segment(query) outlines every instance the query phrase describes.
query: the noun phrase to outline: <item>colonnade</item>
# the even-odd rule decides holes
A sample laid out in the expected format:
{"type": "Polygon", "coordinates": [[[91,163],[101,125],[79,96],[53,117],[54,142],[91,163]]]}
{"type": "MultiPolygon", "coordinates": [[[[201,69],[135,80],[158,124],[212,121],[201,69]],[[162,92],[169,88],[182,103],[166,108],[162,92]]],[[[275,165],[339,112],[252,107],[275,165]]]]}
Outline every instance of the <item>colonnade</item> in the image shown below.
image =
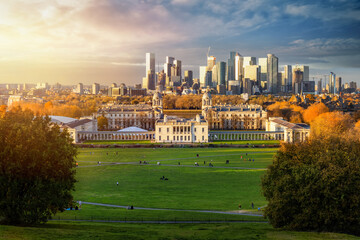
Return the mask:
{"type": "Polygon", "coordinates": [[[151,140],[155,139],[155,135],[154,137],[155,132],[153,131],[141,132],[129,132],[123,133],[125,132],[105,131],[86,132],[81,131],[77,131],[76,133],[75,142],[81,142],[87,140],[151,140]]]}
{"type": "Polygon", "coordinates": [[[249,131],[210,131],[209,134],[209,141],[219,140],[222,141],[246,140],[284,140],[284,133],[283,131],[273,132],[269,132],[249,131]]]}

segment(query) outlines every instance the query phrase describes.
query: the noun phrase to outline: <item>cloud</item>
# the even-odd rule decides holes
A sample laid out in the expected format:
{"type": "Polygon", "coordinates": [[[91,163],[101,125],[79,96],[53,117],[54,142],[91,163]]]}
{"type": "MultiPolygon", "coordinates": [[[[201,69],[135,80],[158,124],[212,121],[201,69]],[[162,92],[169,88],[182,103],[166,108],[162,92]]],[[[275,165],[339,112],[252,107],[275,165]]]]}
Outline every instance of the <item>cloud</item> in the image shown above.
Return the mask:
{"type": "Polygon", "coordinates": [[[351,8],[343,7],[336,7],[329,5],[324,4],[322,5],[310,4],[306,5],[296,4],[289,4],[285,6],[285,13],[289,15],[296,16],[302,16],[306,18],[310,18],[319,19],[324,21],[347,20],[356,21],[360,21],[360,12],[359,8],[349,7],[351,8]]]}

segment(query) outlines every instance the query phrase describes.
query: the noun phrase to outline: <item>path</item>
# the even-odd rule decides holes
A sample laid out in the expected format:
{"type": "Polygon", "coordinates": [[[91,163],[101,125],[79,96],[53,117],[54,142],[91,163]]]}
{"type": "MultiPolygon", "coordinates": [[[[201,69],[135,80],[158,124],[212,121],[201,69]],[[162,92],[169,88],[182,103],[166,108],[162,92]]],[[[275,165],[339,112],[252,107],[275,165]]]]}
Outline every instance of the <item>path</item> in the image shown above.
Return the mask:
{"type": "MultiPolygon", "coordinates": [[[[235,211],[237,212],[231,211],[227,211],[207,210],[198,210],[178,209],[158,208],[134,207],[134,208],[134,209],[145,210],[149,210],[162,211],[160,210],[167,211],[174,211],[191,212],[210,213],[224,214],[233,215],[252,216],[260,217],[264,216],[262,214],[258,214],[250,213],[242,211],[235,211]]],[[[110,207],[123,208],[127,209],[129,206],[120,205],[106,204],[100,203],[86,202],[82,202],[82,204],[94,205],[99,206],[110,207]]]]}
{"type": "Polygon", "coordinates": [[[71,219],[47,219],[50,221],[71,221],[88,222],[92,222],[109,223],[107,222],[114,223],[140,223],[159,224],[180,224],[189,223],[204,224],[211,224],[218,223],[216,224],[223,223],[269,223],[266,221],[243,221],[239,220],[230,221],[232,220],[216,221],[180,221],[182,220],[176,221],[160,221],[146,220],[140,221],[112,220],[91,220],[71,219]]]}

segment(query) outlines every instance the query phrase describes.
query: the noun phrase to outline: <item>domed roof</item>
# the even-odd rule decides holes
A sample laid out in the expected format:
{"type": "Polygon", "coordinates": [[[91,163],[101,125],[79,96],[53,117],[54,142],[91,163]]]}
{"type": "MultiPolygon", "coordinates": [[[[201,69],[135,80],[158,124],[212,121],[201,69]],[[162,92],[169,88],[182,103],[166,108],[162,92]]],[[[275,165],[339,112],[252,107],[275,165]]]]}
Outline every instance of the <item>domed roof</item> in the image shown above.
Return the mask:
{"type": "Polygon", "coordinates": [[[162,97],[160,93],[158,92],[156,92],[153,96],[154,101],[156,99],[161,99],[162,97]]]}
{"type": "Polygon", "coordinates": [[[206,99],[211,99],[211,94],[209,92],[205,92],[202,98],[203,100],[206,99]]]}

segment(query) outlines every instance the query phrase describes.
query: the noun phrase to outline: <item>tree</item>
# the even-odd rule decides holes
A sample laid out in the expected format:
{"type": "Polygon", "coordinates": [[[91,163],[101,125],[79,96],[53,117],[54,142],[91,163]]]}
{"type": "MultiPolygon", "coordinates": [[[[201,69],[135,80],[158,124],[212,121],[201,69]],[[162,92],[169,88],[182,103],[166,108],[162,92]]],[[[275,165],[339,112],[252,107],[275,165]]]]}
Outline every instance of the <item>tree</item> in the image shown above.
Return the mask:
{"type": "Polygon", "coordinates": [[[19,108],[15,108],[5,113],[0,119],[0,219],[11,224],[44,222],[54,214],[59,211],[63,211],[72,201],[71,191],[74,190],[74,184],[76,147],[72,145],[72,140],[67,131],[60,131],[59,126],[50,122],[50,118],[41,116],[35,116],[31,111],[27,110],[23,111],[19,108]]]}
{"type": "Polygon", "coordinates": [[[330,137],[333,135],[339,135],[343,134],[348,131],[354,127],[354,122],[352,118],[349,114],[345,114],[341,112],[327,112],[320,115],[314,120],[311,123],[311,136],[315,138],[323,138],[325,139],[330,137]]]}
{"type": "Polygon", "coordinates": [[[108,129],[108,119],[104,116],[100,116],[97,118],[98,128],[100,131],[104,131],[104,130],[108,129]]]}
{"type": "Polygon", "coordinates": [[[316,103],[318,104],[314,104],[307,108],[303,113],[303,117],[304,121],[310,124],[316,117],[323,113],[328,112],[329,112],[329,108],[323,103],[316,103]]]}
{"type": "Polygon", "coordinates": [[[322,231],[345,232],[355,234],[360,234],[360,161],[359,157],[360,151],[360,143],[359,138],[352,138],[333,135],[327,139],[313,139],[308,142],[300,144],[283,144],[275,157],[273,164],[268,169],[262,180],[262,186],[264,195],[268,202],[265,213],[272,225],[279,228],[283,227],[295,230],[311,230],[322,231]]]}

